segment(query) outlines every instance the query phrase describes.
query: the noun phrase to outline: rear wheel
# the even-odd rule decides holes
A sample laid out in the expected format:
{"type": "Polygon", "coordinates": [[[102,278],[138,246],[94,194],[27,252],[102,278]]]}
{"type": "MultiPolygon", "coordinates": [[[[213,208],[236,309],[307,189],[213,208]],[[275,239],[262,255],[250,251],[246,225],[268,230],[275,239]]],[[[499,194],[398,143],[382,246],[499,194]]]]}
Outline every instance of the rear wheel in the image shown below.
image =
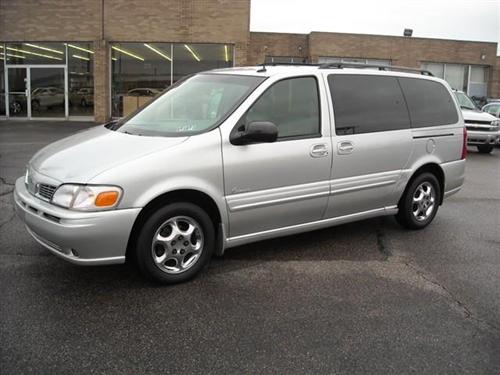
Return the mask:
{"type": "Polygon", "coordinates": [[[399,207],[399,211],[396,217],[398,222],[403,226],[412,229],[421,229],[427,226],[434,218],[437,212],[441,196],[440,186],[438,181],[434,174],[426,172],[419,175],[411,181],[400,201],[399,207]]]}
{"type": "Polygon", "coordinates": [[[32,111],[38,112],[40,109],[40,104],[38,100],[33,100],[31,103],[31,107],[32,111]]]}
{"type": "Polygon", "coordinates": [[[493,146],[489,145],[479,145],[477,146],[479,153],[491,153],[493,149],[493,146]]]}
{"type": "Polygon", "coordinates": [[[136,247],[136,258],[139,269],[145,276],[154,281],[165,284],[170,284],[182,282],[192,278],[207,264],[213,253],[215,240],[214,226],[208,214],[198,206],[188,203],[173,203],[155,211],[145,222],[139,234],[136,247]]]}

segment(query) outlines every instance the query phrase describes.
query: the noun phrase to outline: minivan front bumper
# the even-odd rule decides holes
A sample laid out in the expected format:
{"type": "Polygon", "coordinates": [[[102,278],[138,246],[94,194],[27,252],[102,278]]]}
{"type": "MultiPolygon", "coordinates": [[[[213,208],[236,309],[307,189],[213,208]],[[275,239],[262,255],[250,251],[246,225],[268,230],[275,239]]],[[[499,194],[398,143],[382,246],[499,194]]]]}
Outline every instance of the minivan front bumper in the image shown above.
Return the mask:
{"type": "Polygon", "coordinates": [[[126,248],[132,227],[141,209],[135,208],[96,212],[83,212],[69,210],[55,206],[31,195],[26,188],[23,176],[16,181],[14,193],[15,206],[18,215],[24,222],[28,231],[36,241],[45,247],[54,254],[72,263],[84,265],[100,265],[124,263],[126,248]]]}

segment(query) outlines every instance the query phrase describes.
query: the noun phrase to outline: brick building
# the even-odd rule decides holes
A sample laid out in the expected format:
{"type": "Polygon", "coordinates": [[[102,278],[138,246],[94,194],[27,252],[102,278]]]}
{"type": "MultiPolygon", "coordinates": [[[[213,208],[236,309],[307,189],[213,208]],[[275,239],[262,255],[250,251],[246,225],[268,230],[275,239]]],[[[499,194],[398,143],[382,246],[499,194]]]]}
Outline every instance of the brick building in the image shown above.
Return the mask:
{"type": "Polygon", "coordinates": [[[188,74],[214,68],[268,62],[351,62],[409,66],[431,70],[435,75],[445,78],[453,87],[466,91],[472,96],[500,97],[500,58],[496,58],[497,44],[491,43],[369,35],[312,32],[308,34],[294,34],[250,32],[250,0],[1,0],[0,5],[0,118],[57,118],[105,120],[126,115],[161,90],[188,74]]]}

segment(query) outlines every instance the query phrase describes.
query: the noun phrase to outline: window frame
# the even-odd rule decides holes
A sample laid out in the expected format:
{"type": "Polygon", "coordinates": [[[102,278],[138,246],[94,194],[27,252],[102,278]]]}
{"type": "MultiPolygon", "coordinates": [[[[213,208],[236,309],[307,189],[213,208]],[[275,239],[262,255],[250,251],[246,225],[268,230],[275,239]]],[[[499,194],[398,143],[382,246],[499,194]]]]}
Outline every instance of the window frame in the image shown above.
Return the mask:
{"type": "Polygon", "coordinates": [[[332,125],[332,129],[336,137],[337,136],[351,136],[380,133],[397,131],[408,130],[412,130],[412,124],[411,117],[406,98],[403,90],[399,81],[400,76],[394,75],[366,74],[352,74],[354,73],[341,74],[330,72],[325,76],[327,87],[327,94],[331,103],[332,111],[332,116],[333,120],[332,125]],[[406,128],[394,129],[377,131],[371,132],[367,132],[347,134],[341,134],[337,133],[337,119],[335,113],[335,107],[331,88],[330,87],[330,82],[328,78],[331,76],[347,76],[345,75],[360,76],[381,77],[394,78],[400,91],[401,97],[403,101],[404,107],[408,117],[408,127],[406,128]]]}
{"type": "Polygon", "coordinates": [[[316,89],[318,101],[318,118],[319,132],[317,133],[304,135],[290,136],[279,136],[279,127],[278,130],[278,137],[275,142],[291,141],[296,140],[306,139],[323,138],[323,132],[322,110],[321,101],[321,94],[319,86],[319,79],[317,75],[311,74],[307,74],[303,75],[285,77],[281,78],[273,82],[252,102],[241,116],[229,134],[232,135],[240,130],[241,126],[245,125],[246,121],[244,121],[248,113],[252,108],[267,92],[270,89],[275,85],[283,81],[294,79],[303,78],[314,78],[316,83],[316,89]]]}

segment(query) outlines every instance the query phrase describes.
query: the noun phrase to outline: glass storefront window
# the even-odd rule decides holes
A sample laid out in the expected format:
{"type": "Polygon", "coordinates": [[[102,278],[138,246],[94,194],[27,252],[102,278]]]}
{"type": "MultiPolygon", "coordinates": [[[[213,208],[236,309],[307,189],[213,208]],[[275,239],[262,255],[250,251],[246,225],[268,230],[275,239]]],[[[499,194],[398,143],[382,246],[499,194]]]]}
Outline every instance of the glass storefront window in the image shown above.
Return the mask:
{"type": "Polygon", "coordinates": [[[94,91],[93,66],[93,44],[89,42],[16,42],[0,44],[0,56],[6,64],[8,81],[3,82],[4,75],[2,75],[1,90],[5,89],[7,93],[0,103],[0,107],[5,107],[4,102],[7,101],[9,117],[44,118],[64,118],[70,116],[93,116],[94,91]]]}
{"type": "Polygon", "coordinates": [[[445,73],[445,78],[452,88],[461,91],[467,92],[468,66],[457,64],[446,64],[445,73]]]}
{"type": "Polygon", "coordinates": [[[68,59],[68,84],[69,116],[94,116],[94,79],[93,75],[94,57],[94,53],[92,43],[67,43],[68,59]]]}
{"type": "Polygon", "coordinates": [[[341,63],[342,61],[342,59],[338,57],[326,57],[322,56],[324,57],[319,57],[318,62],[319,64],[328,63],[341,63]]]}
{"type": "Polygon", "coordinates": [[[64,72],[64,68],[56,67],[45,67],[41,68],[33,67],[30,70],[30,85],[31,93],[30,97],[31,103],[31,118],[50,118],[65,117],[65,109],[64,72]]]}
{"type": "Polygon", "coordinates": [[[173,80],[174,84],[178,80],[187,75],[203,71],[219,68],[233,67],[233,50],[231,45],[221,44],[197,44],[189,43],[189,44],[175,43],[173,49],[174,58],[173,63],[173,80]]]}
{"type": "Polygon", "coordinates": [[[470,96],[474,98],[485,98],[487,94],[488,70],[488,66],[474,65],[452,64],[438,63],[424,62],[420,65],[422,69],[430,71],[434,76],[445,79],[453,89],[465,92],[470,96]]]}
{"type": "Polygon", "coordinates": [[[266,56],[265,59],[265,63],[267,64],[278,63],[276,64],[283,63],[307,63],[308,59],[306,57],[282,56],[266,56]]]}
{"type": "Polygon", "coordinates": [[[219,44],[155,43],[115,43],[111,44],[112,90],[111,94],[112,100],[112,117],[119,117],[126,116],[158,94],[173,83],[187,75],[206,70],[233,66],[233,49],[231,45],[219,44]]]}
{"type": "Polygon", "coordinates": [[[323,63],[346,63],[363,64],[374,65],[391,66],[391,60],[380,59],[358,58],[335,57],[327,57],[323,56],[318,58],[318,63],[322,64],[323,63]]]}
{"type": "Polygon", "coordinates": [[[132,112],[137,108],[147,102],[153,97],[164,89],[171,85],[171,74],[172,52],[170,43],[113,43],[111,47],[112,83],[112,117],[118,117],[125,116],[132,112]]]}
{"type": "MultiPolygon", "coordinates": [[[[4,69],[5,59],[4,57],[0,55],[0,117],[2,117],[6,115],[6,109],[5,90],[5,73],[4,69]]],[[[1,43],[0,46],[2,45],[1,43]]]]}
{"type": "Polygon", "coordinates": [[[17,65],[22,64],[26,65],[33,64],[44,64],[48,65],[59,64],[65,64],[66,62],[65,50],[66,50],[64,43],[56,42],[25,42],[21,43],[8,43],[0,47],[0,56],[9,58],[8,63],[10,65],[17,65]]]}
{"type": "Polygon", "coordinates": [[[471,66],[469,88],[469,95],[473,97],[482,98],[486,97],[487,95],[488,70],[488,68],[483,66],[471,66]]]}
{"type": "Polygon", "coordinates": [[[421,65],[421,69],[429,71],[436,77],[440,78],[444,78],[444,66],[443,64],[435,63],[424,63],[421,65]]]}

